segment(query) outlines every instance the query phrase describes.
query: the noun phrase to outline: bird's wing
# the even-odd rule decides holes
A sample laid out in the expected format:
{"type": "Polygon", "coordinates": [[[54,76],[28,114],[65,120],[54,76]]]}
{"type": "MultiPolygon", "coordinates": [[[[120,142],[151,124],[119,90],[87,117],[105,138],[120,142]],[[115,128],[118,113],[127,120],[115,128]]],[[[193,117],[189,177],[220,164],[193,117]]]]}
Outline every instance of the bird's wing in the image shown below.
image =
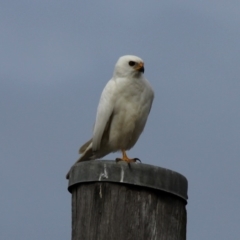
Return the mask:
{"type": "Polygon", "coordinates": [[[150,113],[152,106],[152,105],[154,98],[154,92],[150,84],[147,79],[145,79],[145,83],[148,89],[148,92],[147,93],[149,97],[149,108],[148,115],[150,113]]]}
{"type": "Polygon", "coordinates": [[[150,104],[149,109],[148,115],[150,113],[152,106],[152,105],[154,98],[154,93],[152,89],[150,95],[151,96],[150,99],[150,103],[149,106],[150,104]]]}
{"type": "Polygon", "coordinates": [[[113,112],[116,96],[116,83],[113,79],[108,82],[103,91],[101,95],[98,107],[97,112],[96,120],[93,133],[93,139],[92,150],[95,151],[99,150],[101,143],[102,137],[107,124],[113,112]]]}

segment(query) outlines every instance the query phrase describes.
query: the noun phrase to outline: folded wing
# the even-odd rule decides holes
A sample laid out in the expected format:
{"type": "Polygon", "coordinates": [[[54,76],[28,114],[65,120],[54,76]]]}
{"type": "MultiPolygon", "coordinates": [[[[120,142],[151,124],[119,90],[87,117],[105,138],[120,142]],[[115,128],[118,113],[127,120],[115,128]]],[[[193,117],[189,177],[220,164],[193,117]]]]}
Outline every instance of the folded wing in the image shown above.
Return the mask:
{"type": "Polygon", "coordinates": [[[106,128],[107,124],[109,124],[109,120],[111,117],[113,113],[115,101],[116,95],[115,97],[116,91],[116,83],[114,80],[110,80],[105,87],[100,98],[99,104],[98,106],[96,120],[93,133],[92,146],[92,151],[96,151],[100,149],[101,142],[105,128],[106,128]]]}

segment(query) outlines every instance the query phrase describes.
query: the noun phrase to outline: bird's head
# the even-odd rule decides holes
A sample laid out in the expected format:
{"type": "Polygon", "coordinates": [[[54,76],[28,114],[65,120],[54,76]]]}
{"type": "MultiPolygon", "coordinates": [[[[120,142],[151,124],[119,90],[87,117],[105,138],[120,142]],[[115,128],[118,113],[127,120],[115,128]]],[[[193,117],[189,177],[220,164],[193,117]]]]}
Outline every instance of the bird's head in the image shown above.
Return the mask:
{"type": "Polygon", "coordinates": [[[142,59],[136,56],[130,55],[127,55],[120,57],[115,66],[114,75],[118,77],[122,77],[133,76],[131,77],[137,76],[135,77],[139,76],[144,73],[144,63],[142,59]]]}

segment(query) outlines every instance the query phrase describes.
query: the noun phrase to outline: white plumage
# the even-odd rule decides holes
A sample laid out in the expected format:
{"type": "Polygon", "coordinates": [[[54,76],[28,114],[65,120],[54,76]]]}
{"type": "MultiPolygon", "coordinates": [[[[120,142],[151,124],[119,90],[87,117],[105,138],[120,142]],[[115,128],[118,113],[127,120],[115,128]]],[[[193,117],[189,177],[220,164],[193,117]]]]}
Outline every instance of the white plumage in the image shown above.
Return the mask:
{"type": "Polygon", "coordinates": [[[82,155],[77,162],[101,158],[110,153],[121,150],[123,154],[122,160],[129,162],[136,160],[134,159],[129,159],[124,151],[131,149],[134,146],[143,130],[147,120],[148,115],[150,111],[152,103],[154,97],[154,93],[149,83],[145,78],[143,74],[144,70],[144,64],[142,59],[136,56],[127,55],[119,58],[115,67],[112,79],[107,84],[103,90],[98,107],[92,138],[81,147],[79,151],[82,155]]]}

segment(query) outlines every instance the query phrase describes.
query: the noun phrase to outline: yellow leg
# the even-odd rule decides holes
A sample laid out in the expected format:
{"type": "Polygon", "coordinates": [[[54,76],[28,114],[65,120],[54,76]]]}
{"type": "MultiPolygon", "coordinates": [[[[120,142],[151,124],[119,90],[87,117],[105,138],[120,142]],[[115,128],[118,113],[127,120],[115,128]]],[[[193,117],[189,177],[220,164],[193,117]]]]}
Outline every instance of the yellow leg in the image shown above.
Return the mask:
{"type": "Polygon", "coordinates": [[[136,162],[137,160],[141,162],[140,159],[136,158],[131,159],[127,156],[126,151],[122,149],[121,152],[122,150],[122,158],[118,158],[116,159],[117,163],[119,161],[124,161],[128,163],[128,164],[132,162],[136,162]]]}

